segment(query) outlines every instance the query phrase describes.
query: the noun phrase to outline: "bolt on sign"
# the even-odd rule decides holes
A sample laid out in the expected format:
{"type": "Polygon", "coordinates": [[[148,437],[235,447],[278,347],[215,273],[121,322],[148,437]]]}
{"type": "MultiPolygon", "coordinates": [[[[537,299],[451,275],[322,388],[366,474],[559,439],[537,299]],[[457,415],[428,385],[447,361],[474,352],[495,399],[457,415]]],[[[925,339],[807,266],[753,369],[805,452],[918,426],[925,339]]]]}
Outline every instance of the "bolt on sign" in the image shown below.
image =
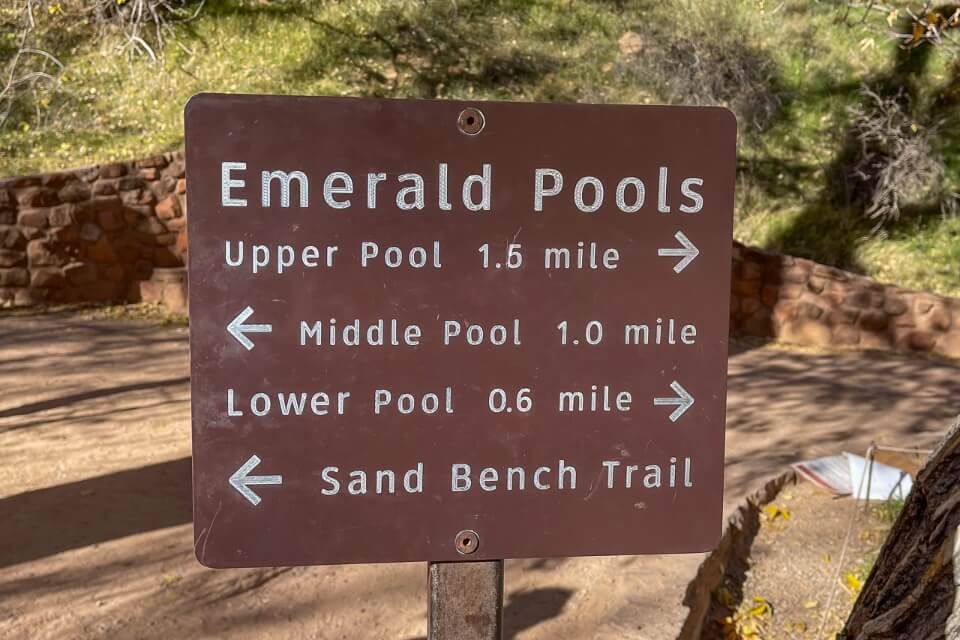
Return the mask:
{"type": "Polygon", "coordinates": [[[199,561],[217,567],[695,552],[711,549],[720,536],[736,124],[731,112],[718,108],[423,101],[203,94],[186,106],[195,538],[199,561]]]}

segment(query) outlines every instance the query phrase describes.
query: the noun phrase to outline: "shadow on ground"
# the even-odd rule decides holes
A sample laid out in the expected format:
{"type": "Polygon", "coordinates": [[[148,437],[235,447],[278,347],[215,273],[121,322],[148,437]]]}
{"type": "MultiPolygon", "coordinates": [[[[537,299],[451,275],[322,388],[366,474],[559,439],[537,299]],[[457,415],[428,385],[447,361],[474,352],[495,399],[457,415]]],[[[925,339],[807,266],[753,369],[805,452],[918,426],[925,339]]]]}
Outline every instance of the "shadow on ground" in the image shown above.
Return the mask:
{"type": "Polygon", "coordinates": [[[0,500],[0,522],[2,526],[0,537],[0,567],[26,562],[72,549],[98,544],[126,536],[191,522],[191,458],[184,458],[14,495],[0,500]]]}

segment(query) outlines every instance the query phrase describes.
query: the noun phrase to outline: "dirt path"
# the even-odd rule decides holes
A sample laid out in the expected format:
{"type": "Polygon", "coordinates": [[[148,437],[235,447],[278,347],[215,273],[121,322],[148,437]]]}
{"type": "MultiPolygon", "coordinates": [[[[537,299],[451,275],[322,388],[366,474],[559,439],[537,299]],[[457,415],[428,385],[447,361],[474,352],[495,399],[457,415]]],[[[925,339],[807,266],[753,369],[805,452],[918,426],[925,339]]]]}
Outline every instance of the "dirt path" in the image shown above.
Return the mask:
{"type": "MultiPolygon", "coordinates": [[[[418,638],[425,630],[424,564],[377,565],[263,570],[210,571],[197,565],[191,548],[187,333],[183,328],[98,320],[66,313],[0,317],[0,638],[357,638],[418,638]]],[[[739,346],[730,361],[726,503],[729,508],[761,481],[797,458],[842,450],[863,451],[871,440],[911,446],[931,446],[960,408],[960,365],[904,358],[815,353],[739,346]]],[[[629,638],[659,640],[674,637],[684,618],[683,594],[701,559],[701,555],[515,561],[507,564],[506,638],[629,638]]]]}

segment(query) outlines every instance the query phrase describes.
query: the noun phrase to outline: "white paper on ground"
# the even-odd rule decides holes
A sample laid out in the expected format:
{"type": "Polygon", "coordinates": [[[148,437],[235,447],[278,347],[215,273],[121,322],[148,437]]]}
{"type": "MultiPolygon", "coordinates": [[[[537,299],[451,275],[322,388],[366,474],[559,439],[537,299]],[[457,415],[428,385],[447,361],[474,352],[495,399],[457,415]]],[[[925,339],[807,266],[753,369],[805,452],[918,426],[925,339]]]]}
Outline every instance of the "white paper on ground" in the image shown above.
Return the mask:
{"type": "Polygon", "coordinates": [[[912,487],[912,477],[901,469],[873,461],[870,479],[865,477],[868,460],[861,456],[845,452],[841,455],[828,456],[792,464],[792,468],[802,477],[835,495],[849,495],[857,491],[857,499],[863,499],[867,495],[869,486],[869,500],[905,499],[912,487]]]}
{"type": "Polygon", "coordinates": [[[891,499],[904,500],[912,489],[912,477],[901,469],[873,461],[869,478],[865,477],[869,462],[866,458],[851,453],[843,452],[849,464],[851,488],[851,493],[858,489],[856,498],[883,501],[891,499]]]}
{"type": "Polygon", "coordinates": [[[850,466],[846,459],[843,455],[834,455],[792,464],[792,468],[800,475],[809,481],[835,495],[846,495],[852,493],[850,475],[850,466]]]}

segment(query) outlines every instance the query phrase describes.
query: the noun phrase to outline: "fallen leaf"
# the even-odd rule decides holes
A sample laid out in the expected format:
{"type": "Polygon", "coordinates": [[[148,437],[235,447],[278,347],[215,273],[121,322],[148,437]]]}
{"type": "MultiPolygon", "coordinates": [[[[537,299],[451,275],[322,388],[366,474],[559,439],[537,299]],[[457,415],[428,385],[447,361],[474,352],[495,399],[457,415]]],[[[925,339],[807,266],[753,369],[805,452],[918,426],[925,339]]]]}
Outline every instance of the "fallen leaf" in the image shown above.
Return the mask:
{"type": "Polygon", "coordinates": [[[852,573],[847,573],[844,577],[844,583],[852,590],[855,595],[861,591],[863,584],[862,580],[859,577],[852,573]]]}
{"type": "Polygon", "coordinates": [[[765,518],[769,521],[774,521],[778,519],[789,520],[791,516],[790,510],[783,506],[770,504],[764,507],[763,511],[765,518]]]}

